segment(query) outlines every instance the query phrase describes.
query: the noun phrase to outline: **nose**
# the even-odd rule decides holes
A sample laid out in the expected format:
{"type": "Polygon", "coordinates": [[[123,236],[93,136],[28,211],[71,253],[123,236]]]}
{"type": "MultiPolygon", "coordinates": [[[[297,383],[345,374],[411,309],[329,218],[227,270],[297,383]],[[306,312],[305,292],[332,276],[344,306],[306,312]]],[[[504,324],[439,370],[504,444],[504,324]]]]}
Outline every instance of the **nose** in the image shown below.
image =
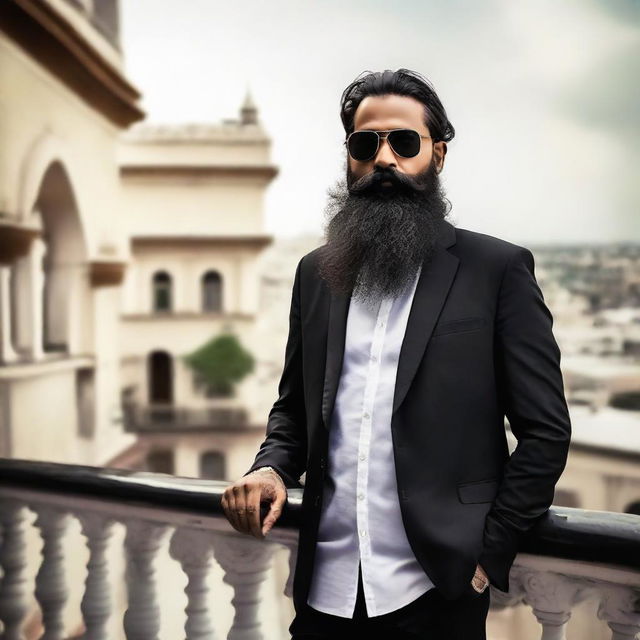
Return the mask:
{"type": "Polygon", "coordinates": [[[396,166],[396,157],[391,148],[386,138],[386,137],[380,139],[380,144],[375,157],[375,166],[383,167],[396,166]]]}

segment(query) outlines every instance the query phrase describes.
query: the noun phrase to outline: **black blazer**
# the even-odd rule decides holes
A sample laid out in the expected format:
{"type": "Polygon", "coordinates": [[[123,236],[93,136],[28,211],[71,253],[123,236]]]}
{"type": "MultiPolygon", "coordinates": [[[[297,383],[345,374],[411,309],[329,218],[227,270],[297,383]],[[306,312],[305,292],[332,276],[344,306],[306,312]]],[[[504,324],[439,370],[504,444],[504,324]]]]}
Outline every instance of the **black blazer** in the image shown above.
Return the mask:
{"type": "MultiPolygon", "coordinates": [[[[560,367],[560,352],[552,332],[553,319],[534,275],[534,257],[528,248],[442,221],[434,258],[419,277],[399,358],[391,426],[399,502],[408,540],[421,566],[446,599],[458,598],[466,591],[479,561],[495,589],[509,591],[509,571],[516,555],[520,537],[544,515],[552,503],[555,485],[565,466],[572,431],[560,367]],[[505,414],[518,443],[513,455],[509,455],[504,422],[505,414]]],[[[333,295],[316,270],[318,247],[301,258],[296,269],[291,302],[289,332],[278,398],[269,414],[265,438],[248,473],[261,466],[270,465],[282,475],[288,487],[300,487],[299,477],[306,471],[302,505],[302,520],[292,596],[297,607],[307,601],[327,467],[328,431],[341,370],[350,295],[333,295]]]]}

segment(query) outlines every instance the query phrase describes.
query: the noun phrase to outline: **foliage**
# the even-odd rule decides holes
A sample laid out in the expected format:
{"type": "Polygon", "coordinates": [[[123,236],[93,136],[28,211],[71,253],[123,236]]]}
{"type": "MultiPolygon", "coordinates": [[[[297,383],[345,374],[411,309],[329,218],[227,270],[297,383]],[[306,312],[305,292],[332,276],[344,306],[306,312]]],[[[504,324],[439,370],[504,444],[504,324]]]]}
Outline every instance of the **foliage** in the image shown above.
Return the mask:
{"type": "Polygon", "coordinates": [[[221,395],[231,395],[234,385],[254,370],[255,360],[250,352],[244,349],[236,336],[232,334],[224,334],[213,338],[197,349],[183,358],[185,362],[214,393],[221,395]]]}

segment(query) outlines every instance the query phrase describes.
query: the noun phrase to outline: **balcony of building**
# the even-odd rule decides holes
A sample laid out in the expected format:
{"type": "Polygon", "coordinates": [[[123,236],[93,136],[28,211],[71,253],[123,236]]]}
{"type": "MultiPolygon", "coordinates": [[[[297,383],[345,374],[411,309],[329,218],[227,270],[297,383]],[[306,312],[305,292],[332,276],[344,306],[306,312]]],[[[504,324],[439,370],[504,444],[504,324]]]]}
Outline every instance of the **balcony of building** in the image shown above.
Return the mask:
{"type": "MultiPolygon", "coordinates": [[[[133,638],[158,639],[163,616],[176,614],[160,601],[167,598],[184,615],[180,636],[189,640],[220,637],[220,615],[227,615],[226,637],[232,639],[286,638],[300,521],[303,515],[302,496],[304,489],[289,489],[289,498],[278,522],[265,541],[238,533],[230,526],[221,508],[221,496],[228,482],[177,477],[164,474],[14,459],[0,461],[0,620],[5,639],[133,638]],[[268,580],[274,581],[275,559],[285,551],[289,560],[287,573],[275,575],[277,607],[261,598],[261,586],[268,580]],[[158,576],[155,566],[167,555],[185,580],[166,580],[158,576]],[[121,567],[112,560],[116,526],[122,529],[116,552],[123,558],[121,567]],[[79,576],[68,568],[82,559],[84,570],[79,576]],[[79,607],[69,607],[70,592],[79,593],[79,607]],[[75,526],[80,535],[71,545],[65,540],[75,526]],[[112,597],[113,584],[123,586],[121,600],[112,597]],[[35,536],[40,542],[39,554],[31,542],[35,536]],[[36,566],[31,577],[29,566],[33,560],[36,566]]],[[[509,594],[491,588],[491,608],[496,611],[525,604],[543,640],[563,640],[573,611],[588,599],[593,605],[594,624],[604,625],[611,640],[633,639],[640,630],[640,516],[553,506],[548,513],[523,540],[510,574],[509,594]]]]}

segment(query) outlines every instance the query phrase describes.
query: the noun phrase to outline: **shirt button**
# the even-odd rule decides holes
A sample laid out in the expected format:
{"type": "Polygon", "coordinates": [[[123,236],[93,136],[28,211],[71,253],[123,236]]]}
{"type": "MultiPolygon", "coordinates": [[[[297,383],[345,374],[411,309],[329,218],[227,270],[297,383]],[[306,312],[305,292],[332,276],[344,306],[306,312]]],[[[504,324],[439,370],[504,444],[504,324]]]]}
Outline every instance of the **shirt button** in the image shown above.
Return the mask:
{"type": "Polygon", "coordinates": [[[367,457],[363,454],[361,455],[360,456],[360,460],[365,460],[366,458],[367,457]]]}
{"type": "Polygon", "coordinates": [[[376,362],[377,361],[377,357],[374,355],[375,356],[371,356],[371,360],[372,362],[376,362]]]}
{"type": "Polygon", "coordinates": [[[379,326],[382,327],[384,327],[384,323],[385,325],[384,321],[381,321],[379,326]]]}
{"type": "Polygon", "coordinates": [[[360,533],[361,536],[366,536],[366,530],[361,530],[360,533]]]}
{"type": "Polygon", "coordinates": [[[365,419],[369,419],[370,418],[370,414],[368,413],[364,413],[364,417],[365,419]]]}
{"type": "Polygon", "coordinates": [[[359,499],[362,500],[364,499],[364,494],[362,493],[361,492],[358,496],[359,499]]]}

